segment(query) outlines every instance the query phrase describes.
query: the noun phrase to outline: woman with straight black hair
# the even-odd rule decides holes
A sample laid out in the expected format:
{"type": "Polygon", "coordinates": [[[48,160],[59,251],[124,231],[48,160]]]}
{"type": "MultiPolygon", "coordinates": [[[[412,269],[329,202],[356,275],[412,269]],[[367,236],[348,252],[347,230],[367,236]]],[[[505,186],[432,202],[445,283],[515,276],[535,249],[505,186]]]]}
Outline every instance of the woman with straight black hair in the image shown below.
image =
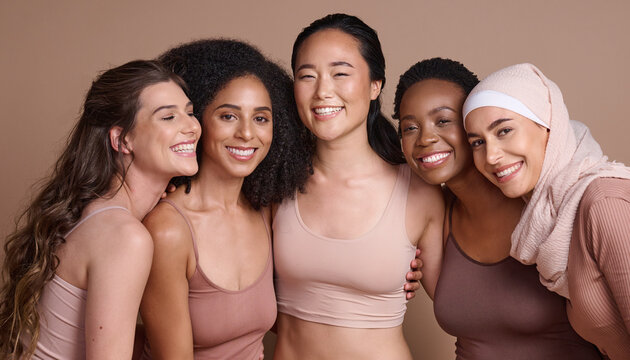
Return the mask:
{"type": "MultiPolygon", "coordinates": [[[[410,176],[410,170],[404,161],[396,131],[380,111],[380,93],[385,81],[385,61],[376,32],[356,17],[344,14],[333,14],[315,21],[298,35],[293,48],[294,94],[300,119],[313,135],[315,144],[312,159],[313,174],[306,183],[304,192],[284,201],[275,211],[273,224],[276,288],[278,307],[278,338],[275,355],[276,359],[412,359],[402,332],[402,325],[407,303],[405,277],[418,246],[422,247],[422,259],[428,274],[438,274],[440,264],[443,205],[439,188],[428,185],[418,178],[410,176]]],[[[437,277],[425,276],[422,280],[426,290],[432,297],[437,277]]]]}

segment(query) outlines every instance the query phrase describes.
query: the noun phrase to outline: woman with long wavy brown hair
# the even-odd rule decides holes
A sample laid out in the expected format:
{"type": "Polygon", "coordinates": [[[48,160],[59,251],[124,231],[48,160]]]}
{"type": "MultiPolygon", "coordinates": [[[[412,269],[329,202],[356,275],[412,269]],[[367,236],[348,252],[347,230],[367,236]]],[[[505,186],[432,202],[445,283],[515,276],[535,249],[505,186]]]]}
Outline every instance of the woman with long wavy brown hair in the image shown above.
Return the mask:
{"type": "Polygon", "coordinates": [[[4,283],[0,296],[0,358],[122,359],[131,357],[137,312],[150,269],[153,250],[152,239],[140,221],[157,202],[170,178],[179,175],[192,175],[197,171],[195,148],[200,132],[200,127],[192,112],[192,104],[182,89],[186,86],[180,78],[153,61],[133,61],[102,73],[93,83],[86,97],[81,117],[72,132],[67,145],[41,190],[18,220],[15,232],[8,236],[5,246],[6,257],[3,268],[4,283]]]}

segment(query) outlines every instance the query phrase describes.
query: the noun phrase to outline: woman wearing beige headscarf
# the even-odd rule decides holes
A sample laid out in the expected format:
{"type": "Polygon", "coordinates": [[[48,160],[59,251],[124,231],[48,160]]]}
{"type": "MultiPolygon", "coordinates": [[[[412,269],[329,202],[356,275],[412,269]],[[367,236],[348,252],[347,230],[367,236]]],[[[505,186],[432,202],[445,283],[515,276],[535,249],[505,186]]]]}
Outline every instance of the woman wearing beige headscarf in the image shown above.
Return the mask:
{"type": "Polygon", "coordinates": [[[608,161],[584,124],[570,120],[560,89],[532,64],[519,64],[500,70],[490,75],[474,88],[464,105],[464,119],[476,166],[480,172],[509,197],[523,197],[527,203],[520,221],[512,235],[511,255],[524,264],[537,264],[541,282],[548,288],[568,298],[567,309],[571,323],[579,334],[596,345],[612,359],[630,359],[630,220],[630,168],[608,161]]]}

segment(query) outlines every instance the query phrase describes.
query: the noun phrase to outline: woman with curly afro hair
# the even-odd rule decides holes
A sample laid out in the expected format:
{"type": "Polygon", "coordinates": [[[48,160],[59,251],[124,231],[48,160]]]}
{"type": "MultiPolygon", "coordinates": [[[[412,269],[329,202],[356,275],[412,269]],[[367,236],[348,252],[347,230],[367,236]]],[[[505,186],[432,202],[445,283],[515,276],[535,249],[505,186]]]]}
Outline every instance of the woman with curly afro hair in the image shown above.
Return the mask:
{"type": "Polygon", "coordinates": [[[143,354],[144,358],[184,359],[205,358],[255,359],[263,354],[262,338],[276,320],[276,300],[274,292],[269,204],[277,203],[301,189],[309,174],[310,138],[298,118],[293,100],[291,79],[280,67],[266,59],[258,50],[242,42],[230,40],[200,40],[171,49],[159,58],[162,63],[189,82],[190,96],[203,130],[197,152],[200,171],[193,177],[177,179],[181,185],[163,201],[145,218],[144,223],[154,238],[153,264],[141,306],[148,341],[143,354]]]}

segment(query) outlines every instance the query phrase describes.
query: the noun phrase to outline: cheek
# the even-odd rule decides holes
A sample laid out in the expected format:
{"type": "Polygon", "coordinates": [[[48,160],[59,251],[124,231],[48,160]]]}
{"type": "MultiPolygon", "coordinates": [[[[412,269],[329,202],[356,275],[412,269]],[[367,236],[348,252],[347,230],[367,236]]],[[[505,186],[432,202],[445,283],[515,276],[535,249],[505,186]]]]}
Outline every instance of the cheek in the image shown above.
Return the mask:
{"type": "Polygon", "coordinates": [[[485,174],[484,172],[485,162],[485,157],[482,151],[480,150],[476,150],[478,151],[473,151],[473,159],[475,166],[480,173],[485,174]]]}

